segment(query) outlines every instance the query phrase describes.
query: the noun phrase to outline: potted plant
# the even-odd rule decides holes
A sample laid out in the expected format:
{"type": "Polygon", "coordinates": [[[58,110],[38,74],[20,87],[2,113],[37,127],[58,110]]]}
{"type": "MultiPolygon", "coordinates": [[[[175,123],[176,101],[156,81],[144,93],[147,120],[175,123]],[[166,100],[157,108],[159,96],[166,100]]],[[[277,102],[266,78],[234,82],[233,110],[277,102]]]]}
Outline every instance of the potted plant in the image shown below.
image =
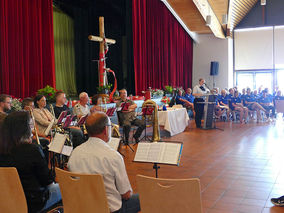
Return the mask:
{"type": "Polygon", "coordinates": [[[172,86],[168,85],[167,84],[164,88],[165,94],[167,97],[171,97],[173,93],[174,90],[172,86]]]}
{"type": "Polygon", "coordinates": [[[113,84],[108,84],[101,86],[97,87],[97,90],[98,94],[108,94],[110,92],[112,85],[113,84]]]}
{"type": "Polygon", "coordinates": [[[47,86],[43,88],[38,90],[37,93],[37,95],[44,95],[46,98],[47,103],[50,104],[55,102],[55,93],[59,90],[57,90],[54,88],[48,85],[47,86]]]}

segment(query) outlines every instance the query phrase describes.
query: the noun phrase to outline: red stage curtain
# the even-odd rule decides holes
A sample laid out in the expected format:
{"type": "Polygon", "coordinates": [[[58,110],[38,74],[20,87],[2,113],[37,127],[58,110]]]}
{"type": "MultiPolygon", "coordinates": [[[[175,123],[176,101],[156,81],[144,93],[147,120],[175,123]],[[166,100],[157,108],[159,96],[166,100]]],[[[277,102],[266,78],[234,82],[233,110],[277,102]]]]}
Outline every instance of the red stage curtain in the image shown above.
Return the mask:
{"type": "Polygon", "coordinates": [[[46,85],[55,86],[54,50],[52,7],[52,0],[0,0],[0,76],[1,80],[0,89],[0,93],[5,93],[13,95],[17,97],[24,97],[33,95],[39,89],[46,86],[46,85]]]}
{"type": "Polygon", "coordinates": [[[160,0],[132,0],[133,13],[133,31],[135,82],[136,93],[141,94],[141,91],[145,90],[149,87],[156,88],[162,88],[166,85],[178,86],[182,86],[185,88],[190,87],[192,83],[192,71],[193,49],[193,42],[190,36],[186,32],[167,8],[160,0]]]}

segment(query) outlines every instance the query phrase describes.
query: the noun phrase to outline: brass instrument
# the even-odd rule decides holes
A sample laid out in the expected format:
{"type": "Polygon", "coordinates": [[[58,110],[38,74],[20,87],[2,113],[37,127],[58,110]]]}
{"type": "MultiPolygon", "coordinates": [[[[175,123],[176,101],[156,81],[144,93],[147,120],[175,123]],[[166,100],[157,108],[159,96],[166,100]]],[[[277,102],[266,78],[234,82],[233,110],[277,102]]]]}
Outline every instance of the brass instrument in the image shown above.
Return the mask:
{"type": "Polygon", "coordinates": [[[115,137],[120,138],[121,135],[119,131],[119,125],[112,123],[111,122],[112,128],[112,137],[115,137]]]}
{"type": "Polygon", "coordinates": [[[39,146],[40,144],[38,133],[36,128],[36,124],[33,112],[33,110],[30,106],[29,109],[29,111],[33,122],[35,135],[37,143],[38,143],[39,146]]]}
{"type": "Polygon", "coordinates": [[[144,115],[146,116],[142,118],[144,119],[146,119],[151,122],[152,122],[153,130],[152,141],[160,141],[160,131],[158,121],[158,108],[157,103],[150,99],[147,100],[143,102],[145,103],[142,104],[142,108],[147,107],[154,107],[154,113],[151,117],[151,115],[144,115]]]}
{"type": "Polygon", "coordinates": [[[55,115],[54,108],[52,104],[48,105],[50,106],[50,110],[55,120],[55,115]]]}

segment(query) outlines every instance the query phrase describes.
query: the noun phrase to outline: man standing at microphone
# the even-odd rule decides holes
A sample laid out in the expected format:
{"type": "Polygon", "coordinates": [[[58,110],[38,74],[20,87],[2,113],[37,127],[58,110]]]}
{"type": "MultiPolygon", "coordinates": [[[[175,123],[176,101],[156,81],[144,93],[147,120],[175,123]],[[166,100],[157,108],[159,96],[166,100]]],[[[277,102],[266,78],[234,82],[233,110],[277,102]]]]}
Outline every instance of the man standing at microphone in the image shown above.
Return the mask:
{"type": "Polygon", "coordinates": [[[204,105],[205,104],[201,103],[205,101],[205,96],[203,95],[210,93],[210,91],[207,86],[206,87],[205,80],[202,78],[199,79],[199,84],[194,87],[193,90],[193,96],[195,96],[194,102],[195,116],[195,120],[196,126],[197,128],[201,128],[201,122],[204,110],[204,105]]]}

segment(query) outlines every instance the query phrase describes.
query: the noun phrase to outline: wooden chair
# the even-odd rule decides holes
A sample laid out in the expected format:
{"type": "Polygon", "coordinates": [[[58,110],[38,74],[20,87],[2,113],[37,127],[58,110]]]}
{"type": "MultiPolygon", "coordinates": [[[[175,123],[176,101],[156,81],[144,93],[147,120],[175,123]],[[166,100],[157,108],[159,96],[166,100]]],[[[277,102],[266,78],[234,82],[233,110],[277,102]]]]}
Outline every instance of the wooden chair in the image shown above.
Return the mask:
{"type": "Polygon", "coordinates": [[[27,213],[28,211],[27,204],[24,192],[21,183],[18,173],[16,168],[12,167],[1,167],[0,170],[0,189],[1,187],[0,194],[0,208],[1,212],[10,213],[27,213]]]}
{"type": "Polygon", "coordinates": [[[200,180],[195,178],[191,179],[163,179],[148,177],[140,175],[137,175],[137,183],[140,200],[141,210],[144,213],[182,213],[202,213],[201,197],[200,188],[200,180]]]}
{"type": "Polygon", "coordinates": [[[80,212],[89,213],[108,213],[110,212],[107,200],[103,178],[101,175],[97,175],[81,174],[73,173],[56,168],[56,176],[58,180],[60,187],[62,198],[63,203],[64,213],[76,213],[80,212]]]}

